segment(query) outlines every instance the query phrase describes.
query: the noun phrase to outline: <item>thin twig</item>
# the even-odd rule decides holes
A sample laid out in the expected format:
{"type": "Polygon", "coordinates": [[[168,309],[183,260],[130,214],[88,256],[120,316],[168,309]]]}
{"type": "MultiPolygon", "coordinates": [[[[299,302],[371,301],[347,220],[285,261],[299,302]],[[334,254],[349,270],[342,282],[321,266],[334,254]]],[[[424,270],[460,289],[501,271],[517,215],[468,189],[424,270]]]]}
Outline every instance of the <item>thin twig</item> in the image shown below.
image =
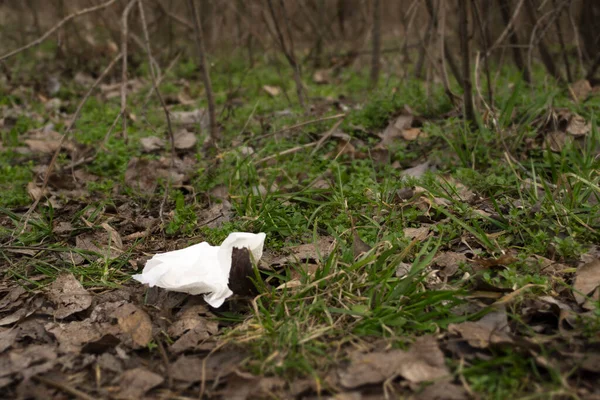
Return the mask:
{"type": "MultiPolygon", "coordinates": [[[[301,78],[300,68],[296,60],[293,48],[293,42],[288,28],[288,35],[290,35],[290,48],[287,46],[277,18],[275,12],[272,0],[267,0],[267,3],[271,18],[276,31],[276,36],[272,33],[271,29],[268,29],[270,34],[277,40],[280,48],[292,69],[295,82],[298,99],[301,107],[305,109],[304,88],[301,78]]],[[[289,22],[284,8],[284,18],[289,28],[289,22]]],[[[269,27],[267,23],[267,28],[269,27]]]]}
{"type": "Polygon", "coordinates": [[[256,137],[251,138],[250,140],[258,140],[277,135],[287,131],[299,128],[308,125],[325,121],[335,119],[346,117],[346,113],[342,113],[331,116],[321,118],[298,123],[294,125],[287,127],[281,129],[277,131],[269,133],[256,137]]]}
{"type": "Polygon", "coordinates": [[[261,164],[276,158],[283,155],[292,154],[301,150],[312,147],[318,145],[319,141],[315,141],[307,144],[301,145],[295,147],[278,153],[264,158],[257,161],[254,163],[257,165],[261,164]]]}
{"type": "Polygon", "coordinates": [[[317,143],[315,147],[311,153],[311,156],[313,156],[327,139],[331,136],[340,125],[343,121],[343,119],[340,119],[325,133],[317,143]]]}
{"type": "Polygon", "coordinates": [[[209,70],[209,66],[205,58],[204,37],[200,17],[197,9],[193,0],[188,0],[188,6],[191,12],[194,23],[195,37],[196,46],[201,70],[202,70],[202,78],[208,105],[211,144],[217,148],[219,140],[219,135],[216,117],[216,109],[212,87],[209,70]]]}
{"type": "MultiPolygon", "coordinates": [[[[155,71],[151,63],[150,69],[153,87],[156,94],[161,104],[163,110],[166,116],[167,124],[167,132],[170,143],[171,151],[171,155],[170,170],[168,175],[167,184],[165,188],[165,192],[159,210],[159,215],[162,221],[163,216],[164,206],[166,203],[168,196],[168,190],[171,183],[171,172],[173,171],[175,159],[175,154],[174,133],[173,133],[170,115],[163,97],[158,86],[158,82],[155,71]]],[[[135,0],[138,4],[144,37],[145,42],[144,42],[149,61],[152,59],[152,54],[150,46],[150,40],[142,1],[135,0]]]]}
{"type": "Polygon", "coordinates": [[[69,21],[79,16],[100,10],[109,6],[116,2],[116,0],[110,0],[105,3],[95,6],[83,9],[71,14],[64,18],[55,25],[49,30],[37,39],[18,49],[12,51],[0,57],[0,61],[5,60],[21,52],[36,46],[40,44],[56,31],[69,21]]]}
{"type": "MultiPolygon", "coordinates": [[[[75,124],[86,102],[96,88],[104,79],[122,56],[120,52],[108,65],[86,93],[78,105],[75,112],[68,125],[50,162],[47,168],[41,189],[41,193],[43,193],[47,187],[52,171],[65,141],[75,124]]],[[[33,212],[37,207],[42,196],[39,196],[25,214],[25,218],[21,232],[24,232],[30,217],[33,212]]]]}
{"type": "Polygon", "coordinates": [[[137,0],[131,0],[127,5],[124,10],[121,17],[121,51],[123,55],[122,62],[120,99],[121,101],[121,106],[120,113],[122,117],[122,136],[125,141],[128,141],[127,128],[127,93],[128,71],[128,67],[127,63],[128,59],[128,19],[129,13],[137,0]]]}
{"type": "Polygon", "coordinates": [[[516,19],[525,0],[521,0],[517,5],[513,14],[509,21],[508,21],[504,30],[501,34],[496,40],[488,49],[485,55],[486,57],[490,56],[492,51],[502,42],[511,31],[513,27],[514,22],[516,19]]]}
{"type": "Polygon", "coordinates": [[[66,384],[67,383],[51,380],[38,375],[37,375],[32,378],[46,385],[51,386],[73,396],[79,399],[84,400],[97,400],[96,398],[91,396],[86,393],[66,384]]]}

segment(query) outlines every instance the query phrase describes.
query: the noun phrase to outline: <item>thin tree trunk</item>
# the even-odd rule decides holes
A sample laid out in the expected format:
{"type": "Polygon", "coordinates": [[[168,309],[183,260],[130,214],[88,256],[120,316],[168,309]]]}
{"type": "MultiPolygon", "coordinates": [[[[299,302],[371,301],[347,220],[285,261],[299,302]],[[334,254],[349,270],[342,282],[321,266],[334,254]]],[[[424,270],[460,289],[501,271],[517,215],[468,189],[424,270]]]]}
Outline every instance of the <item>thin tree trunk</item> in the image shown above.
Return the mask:
{"type": "MultiPolygon", "coordinates": [[[[522,54],[520,46],[520,41],[517,33],[513,27],[511,27],[510,32],[508,36],[509,42],[511,46],[513,55],[513,59],[518,69],[523,72],[523,78],[527,83],[531,83],[531,75],[528,66],[524,63],[522,54]]],[[[511,9],[510,0],[498,0],[498,2],[502,18],[505,24],[508,25],[511,19],[511,9]]]]}
{"type": "Polygon", "coordinates": [[[376,87],[379,79],[381,64],[380,58],[381,56],[381,17],[382,13],[381,6],[381,0],[374,0],[373,5],[373,17],[372,40],[373,51],[372,52],[371,72],[370,76],[371,82],[372,87],[376,87]]]}
{"type": "MultiPolygon", "coordinates": [[[[538,40],[538,49],[543,63],[547,71],[554,77],[559,81],[564,81],[554,62],[553,58],[546,45],[543,39],[542,35],[538,40]]],[[[531,0],[525,0],[525,6],[530,23],[535,27],[538,23],[534,5],[531,0]]]]}
{"type": "MultiPolygon", "coordinates": [[[[305,108],[304,88],[302,83],[300,69],[295,57],[291,32],[289,25],[288,17],[283,7],[283,3],[280,3],[283,11],[287,29],[290,40],[290,45],[288,49],[282,31],[277,19],[272,1],[273,0],[267,0],[267,3],[269,10],[276,32],[276,39],[278,40],[280,47],[293,71],[293,75],[296,86],[297,95],[301,107],[305,108]]],[[[273,34],[269,28],[269,32],[273,35],[273,34]]]]}
{"type": "Polygon", "coordinates": [[[464,118],[473,126],[476,120],[475,116],[471,76],[469,32],[469,0],[458,0],[459,10],[459,24],[460,46],[460,50],[462,54],[463,80],[463,84],[462,84],[464,93],[463,97],[464,103],[464,118]]]}
{"type": "Polygon", "coordinates": [[[208,104],[210,135],[211,144],[214,146],[218,145],[219,135],[216,119],[216,109],[210,76],[208,63],[206,61],[205,57],[204,40],[200,17],[193,0],[188,0],[188,4],[194,21],[195,40],[202,74],[202,78],[206,94],[208,104]]]}
{"type": "MultiPolygon", "coordinates": [[[[444,37],[442,37],[443,43],[443,53],[444,59],[447,63],[451,70],[452,74],[459,83],[461,83],[463,79],[462,75],[458,66],[448,46],[447,42],[444,37]]],[[[437,30],[438,20],[438,14],[437,10],[434,6],[432,0],[426,0],[426,7],[430,16],[434,19],[434,23],[437,30]]],[[[441,7],[445,7],[445,0],[439,0],[442,2],[438,5],[441,7]]]]}
{"type": "Polygon", "coordinates": [[[560,22],[560,14],[562,13],[563,7],[559,7],[556,0],[553,0],[553,4],[555,11],[559,15],[556,15],[554,19],[556,30],[558,37],[561,50],[566,71],[568,82],[572,82],[573,78],[567,53],[564,40],[562,29],[560,22]]]}

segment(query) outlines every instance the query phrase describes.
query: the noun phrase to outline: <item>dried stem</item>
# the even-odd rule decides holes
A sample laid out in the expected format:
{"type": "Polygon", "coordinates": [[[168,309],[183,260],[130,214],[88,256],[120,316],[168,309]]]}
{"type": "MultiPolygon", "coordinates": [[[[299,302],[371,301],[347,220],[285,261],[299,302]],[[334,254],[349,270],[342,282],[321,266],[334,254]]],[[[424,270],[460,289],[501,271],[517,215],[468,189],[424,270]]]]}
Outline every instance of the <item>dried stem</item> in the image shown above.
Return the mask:
{"type": "Polygon", "coordinates": [[[69,21],[77,17],[100,10],[109,6],[116,2],[116,0],[110,0],[106,2],[99,5],[83,9],[75,12],[71,14],[64,18],[55,25],[49,30],[37,39],[18,49],[12,51],[0,57],[0,61],[5,60],[21,52],[36,46],[40,44],[56,31],[69,21]]]}
{"type": "Polygon", "coordinates": [[[520,0],[511,17],[510,12],[510,4],[509,0],[498,0],[501,15],[506,26],[503,32],[497,39],[492,46],[489,47],[486,53],[486,57],[490,57],[491,53],[504,39],[508,34],[509,41],[512,48],[513,55],[513,59],[518,69],[523,72],[523,77],[527,83],[531,83],[531,75],[528,66],[524,63],[520,46],[518,35],[513,26],[516,19],[525,0],[520,0]]]}
{"type": "Polygon", "coordinates": [[[207,98],[209,115],[210,137],[213,146],[217,146],[219,141],[219,135],[216,117],[216,109],[209,70],[209,66],[205,59],[204,36],[200,17],[196,6],[194,0],[188,0],[187,2],[193,18],[194,24],[195,39],[200,66],[202,73],[202,78],[207,98]]]}
{"type": "Polygon", "coordinates": [[[372,54],[370,78],[372,87],[376,87],[379,79],[381,64],[381,29],[382,9],[380,0],[374,0],[373,5],[373,14],[372,37],[372,44],[373,50],[372,54]]]}
{"type": "MultiPolygon", "coordinates": [[[[283,10],[284,14],[284,19],[287,25],[288,30],[288,34],[290,37],[290,45],[288,49],[282,31],[277,19],[272,1],[273,0],[267,0],[267,4],[276,33],[275,39],[277,40],[281,50],[286,58],[293,71],[297,94],[300,105],[303,109],[306,106],[304,92],[304,87],[301,79],[300,68],[296,60],[293,48],[293,41],[291,40],[291,36],[289,28],[289,23],[287,15],[284,8],[283,10]]],[[[269,28],[269,31],[273,37],[273,34],[269,28]]],[[[283,3],[281,3],[282,7],[283,3]]]]}
{"type": "Polygon", "coordinates": [[[553,0],[553,6],[556,11],[556,15],[554,19],[555,26],[560,45],[564,63],[567,75],[568,82],[573,82],[573,77],[571,71],[570,65],[563,36],[562,29],[560,22],[560,15],[562,12],[563,6],[557,5],[557,0],[553,0]]]}
{"type": "Polygon", "coordinates": [[[493,92],[492,88],[489,61],[488,57],[486,56],[489,43],[489,39],[487,34],[479,8],[478,2],[473,2],[473,12],[478,21],[478,25],[482,42],[484,47],[483,52],[485,72],[486,74],[488,97],[489,107],[493,109],[493,92]]]}
{"type": "Polygon", "coordinates": [[[473,124],[476,122],[473,98],[471,75],[471,66],[469,36],[469,0],[458,0],[459,10],[459,24],[460,46],[460,50],[462,54],[463,80],[462,84],[464,95],[463,93],[464,107],[464,117],[469,123],[473,124]]]}
{"type": "MultiPolygon", "coordinates": [[[[159,89],[159,81],[154,67],[152,63],[152,54],[150,44],[150,40],[142,1],[135,0],[138,4],[140,13],[140,17],[142,24],[142,28],[144,36],[144,43],[150,65],[150,70],[153,88],[160,102],[167,121],[167,132],[170,143],[171,151],[171,157],[170,170],[173,170],[175,159],[175,151],[174,134],[172,128],[170,115],[163,97],[159,89]]],[[[160,206],[159,215],[162,220],[164,206],[168,197],[168,190],[170,185],[171,173],[169,173],[164,195],[160,206]]]]}
{"type": "Polygon", "coordinates": [[[120,113],[122,117],[122,136],[125,141],[128,141],[127,128],[127,94],[128,72],[128,18],[131,10],[137,1],[138,0],[131,0],[125,8],[121,16],[121,52],[123,55],[121,69],[121,85],[120,96],[121,104],[120,113]]]}
{"type": "MultiPolygon", "coordinates": [[[[547,71],[560,82],[564,81],[559,71],[556,67],[554,61],[543,39],[543,33],[541,33],[537,41],[537,46],[543,63],[547,71]]],[[[531,23],[534,27],[531,34],[529,50],[529,58],[528,56],[529,64],[531,61],[531,54],[533,50],[533,43],[536,37],[536,31],[542,19],[538,20],[534,5],[531,0],[525,0],[525,5],[526,13],[531,23]]]]}

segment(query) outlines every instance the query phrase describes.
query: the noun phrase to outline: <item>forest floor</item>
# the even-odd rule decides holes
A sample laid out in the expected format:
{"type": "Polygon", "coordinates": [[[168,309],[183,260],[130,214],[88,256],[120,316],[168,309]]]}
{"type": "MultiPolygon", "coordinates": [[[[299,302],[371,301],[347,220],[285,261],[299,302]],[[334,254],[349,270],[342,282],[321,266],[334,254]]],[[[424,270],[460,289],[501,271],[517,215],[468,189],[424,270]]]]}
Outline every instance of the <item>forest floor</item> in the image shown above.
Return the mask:
{"type": "Polygon", "coordinates": [[[586,82],[563,88],[540,76],[532,87],[522,82],[517,71],[503,70],[494,81],[493,107],[486,93],[476,98],[481,112],[477,126],[471,128],[461,119],[460,103],[452,104],[441,86],[399,76],[384,77],[378,88],[369,90],[367,69],[307,71],[304,77],[308,96],[306,107],[299,106],[290,72],[283,62],[258,63],[251,68],[239,59],[216,60],[211,71],[222,138],[217,149],[206,146],[208,122],[199,70],[192,61],[179,60],[164,75],[160,87],[172,120],[175,148],[171,150],[164,110],[153,93],[146,63],[129,73],[125,132],[120,117],[120,73],[111,72],[85,103],[72,131],[61,140],[80,102],[96,78],[84,70],[53,74],[24,58],[17,73],[3,78],[0,95],[0,388],[7,398],[288,398],[393,398],[452,399],[561,398],[600,399],[600,233],[600,135],[595,122],[600,109],[600,94],[586,82]],[[232,232],[266,232],[265,252],[257,267],[258,297],[232,296],[218,310],[207,306],[202,297],[147,287],[132,279],[153,255],[205,241],[219,245],[232,232]],[[46,188],[42,181],[56,150],[61,149],[46,188]],[[34,199],[40,203],[27,215],[34,199]]]}

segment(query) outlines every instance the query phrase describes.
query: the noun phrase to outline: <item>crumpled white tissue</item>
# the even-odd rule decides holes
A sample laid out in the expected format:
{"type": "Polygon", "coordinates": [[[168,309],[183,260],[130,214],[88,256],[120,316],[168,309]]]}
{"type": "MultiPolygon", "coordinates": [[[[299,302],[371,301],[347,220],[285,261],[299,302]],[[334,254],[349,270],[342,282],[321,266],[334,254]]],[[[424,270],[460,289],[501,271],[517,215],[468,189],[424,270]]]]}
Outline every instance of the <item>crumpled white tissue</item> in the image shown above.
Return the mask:
{"type": "Polygon", "coordinates": [[[148,260],[141,274],[133,275],[134,279],[151,287],[156,286],[173,291],[188,293],[193,295],[204,294],[204,298],[207,303],[216,308],[220,307],[228,297],[233,294],[228,285],[232,259],[233,248],[247,248],[252,254],[253,259],[256,263],[262,256],[263,248],[266,235],[262,233],[257,234],[241,232],[233,232],[225,239],[220,246],[212,246],[206,242],[201,243],[182,249],[170,252],[157,254],[148,260]]]}

